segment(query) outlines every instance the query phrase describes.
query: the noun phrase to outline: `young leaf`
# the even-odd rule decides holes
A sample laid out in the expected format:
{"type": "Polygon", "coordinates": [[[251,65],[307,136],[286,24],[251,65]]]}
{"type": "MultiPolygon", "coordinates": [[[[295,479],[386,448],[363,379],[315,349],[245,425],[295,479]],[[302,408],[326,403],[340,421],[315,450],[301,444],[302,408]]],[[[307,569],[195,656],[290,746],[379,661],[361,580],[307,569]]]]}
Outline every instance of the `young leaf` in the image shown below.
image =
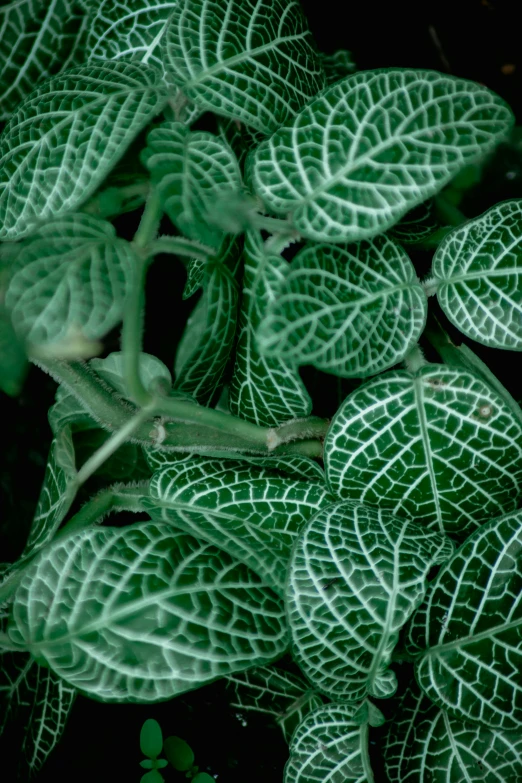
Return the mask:
{"type": "Polygon", "coordinates": [[[290,757],[286,765],[284,775],[284,783],[355,783],[375,783],[370,761],[369,726],[381,725],[384,721],[384,715],[372,704],[366,701],[361,704],[343,704],[331,703],[309,714],[296,730],[290,745],[290,757]]]}
{"type": "Polygon", "coordinates": [[[522,351],[522,200],[513,200],[497,204],[482,215],[454,230],[441,242],[433,260],[433,284],[436,288],[438,301],[450,321],[467,336],[487,346],[522,351]]]}
{"type": "Polygon", "coordinates": [[[49,80],[34,90],[20,105],[0,136],[0,237],[15,239],[26,234],[41,222],[74,211],[96,190],[134,138],[164,106],[167,96],[160,82],[160,75],[155,68],[143,64],[107,62],[101,65],[91,64],[79,66],[49,80]]]}
{"type": "Polygon", "coordinates": [[[522,427],[497,392],[472,373],[430,363],[414,373],[398,371],[387,373],[365,384],[349,395],[332,420],[324,445],[326,478],[330,489],[340,497],[378,506],[400,516],[406,516],[460,537],[465,536],[485,520],[516,508],[522,485],[522,427]]]}
{"type": "Polygon", "coordinates": [[[144,506],[150,514],[183,530],[191,531],[198,536],[219,546],[258,573],[280,594],[283,590],[290,551],[299,530],[312,515],[333,500],[322,483],[297,480],[282,476],[266,468],[251,467],[231,460],[223,461],[207,458],[197,458],[172,464],[155,473],[150,483],[150,499],[144,499],[144,506]]]}
{"type": "Polygon", "coordinates": [[[312,403],[296,368],[278,358],[265,357],[260,351],[256,338],[256,332],[267,310],[275,301],[278,288],[289,266],[280,256],[269,255],[264,252],[260,235],[251,231],[247,234],[244,252],[243,294],[241,304],[234,370],[230,384],[229,399],[230,410],[232,414],[262,426],[276,426],[290,419],[308,416],[311,412],[312,403]]]}
{"type": "Polygon", "coordinates": [[[12,397],[18,396],[22,389],[29,366],[24,343],[18,336],[14,329],[10,315],[0,297],[0,390],[12,397]]]}
{"type": "Polygon", "coordinates": [[[428,302],[405,250],[383,235],[371,241],[345,246],[320,244],[307,246],[294,258],[286,275],[278,287],[257,333],[260,349],[268,355],[298,364],[311,364],[321,370],[343,377],[367,377],[399,362],[417,341],[424,327],[428,302]]]}
{"type": "MultiPolygon", "coordinates": [[[[125,386],[123,360],[123,354],[119,352],[113,352],[103,359],[95,358],[90,361],[90,366],[100,378],[119,394],[126,398],[130,396],[125,386]]],[[[150,391],[154,389],[157,384],[170,389],[172,382],[172,377],[166,365],[156,357],[146,353],[140,353],[139,360],[139,371],[142,383],[146,389],[150,391]]]]}
{"type": "Polygon", "coordinates": [[[170,764],[178,771],[186,771],[192,768],[195,758],[194,753],[188,743],[181,738],[176,736],[170,736],[166,738],[164,745],[164,751],[170,764]]]}
{"type": "Polygon", "coordinates": [[[348,502],[329,506],[316,514],[303,530],[292,553],[287,586],[287,606],[295,659],[316,688],[330,697],[356,702],[369,695],[379,698],[388,698],[395,692],[397,685],[395,673],[388,668],[401,628],[423,599],[427,588],[426,576],[432,565],[448,560],[453,550],[452,542],[437,533],[425,532],[414,522],[400,520],[375,509],[348,502]]]}
{"type": "Polygon", "coordinates": [[[178,0],[161,44],[163,57],[169,76],[188,98],[204,109],[241,121],[265,133],[270,133],[295,112],[324,86],[324,77],[315,47],[299,3],[293,0],[178,0]]]}
{"type": "Polygon", "coordinates": [[[356,71],[356,66],[351,51],[341,49],[331,54],[319,53],[320,60],[325,74],[327,86],[345,78],[356,71]]]}
{"type": "Polygon", "coordinates": [[[234,695],[231,699],[230,706],[244,711],[252,711],[271,715],[282,729],[285,739],[289,742],[296,728],[308,714],[323,705],[322,697],[313,690],[305,680],[281,669],[263,666],[227,677],[227,686],[233,689],[234,695]]]}
{"type": "Polygon", "coordinates": [[[53,220],[42,226],[22,243],[7,290],[5,299],[16,331],[28,341],[37,344],[60,343],[72,335],[80,334],[87,339],[94,340],[101,338],[121,320],[126,299],[131,287],[136,259],[132,246],[124,240],[117,238],[115,228],[109,223],[82,213],[77,213],[53,220]]]}
{"type": "Polygon", "coordinates": [[[191,297],[203,285],[206,262],[202,259],[194,258],[189,261],[187,272],[187,278],[183,292],[182,297],[185,300],[191,297]]]}
{"type": "Polygon", "coordinates": [[[512,111],[498,96],[480,85],[433,71],[383,69],[357,73],[330,87],[305,106],[288,125],[279,129],[256,149],[253,176],[254,189],[269,209],[279,215],[291,213],[294,227],[302,236],[319,241],[344,242],[369,238],[389,228],[409,210],[436,193],[466,164],[485,155],[507,136],[513,122],[512,111]]]}
{"type": "Polygon", "coordinates": [[[471,535],[438,574],[425,602],[412,618],[407,649],[420,657],[416,664],[416,678],[423,690],[436,704],[461,720],[477,721],[493,728],[519,732],[522,725],[522,684],[519,677],[522,664],[522,561],[520,554],[522,543],[522,515],[520,511],[491,521],[471,535]]]}
{"type": "Polygon", "coordinates": [[[148,522],[120,528],[88,528],[68,537],[41,553],[28,568],[15,595],[9,623],[10,639],[27,647],[28,651],[46,661],[56,674],[91,697],[107,701],[148,702],[167,699],[221,677],[280,657],[288,646],[283,604],[254,573],[219,549],[166,526],[148,522]]]}
{"type": "Polygon", "coordinates": [[[163,737],[161,728],[158,722],[153,719],[147,719],[142,725],[140,733],[140,749],[143,754],[144,755],[152,759],[157,758],[162,751],[163,745],[163,737]]]}

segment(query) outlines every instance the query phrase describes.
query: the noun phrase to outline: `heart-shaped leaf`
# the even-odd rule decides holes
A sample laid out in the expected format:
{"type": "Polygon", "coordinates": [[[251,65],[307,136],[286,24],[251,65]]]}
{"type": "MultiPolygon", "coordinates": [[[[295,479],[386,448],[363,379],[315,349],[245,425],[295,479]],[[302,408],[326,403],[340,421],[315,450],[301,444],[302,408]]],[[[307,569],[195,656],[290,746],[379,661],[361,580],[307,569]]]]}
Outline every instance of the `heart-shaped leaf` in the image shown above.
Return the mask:
{"type": "Polygon", "coordinates": [[[506,137],[513,123],[512,111],[498,96],[480,85],[433,71],[384,69],[357,73],[333,85],[307,104],[294,119],[256,149],[252,185],[268,209],[280,215],[291,215],[293,225],[302,236],[319,241],[344,242],[369,238],[386,230],[411,209],[436,193],[466,164],[485,155],[506,137]]]}
{"type": "Polygon", "coordinates": [[[321,370],[343,377],[365,377],[389,367],[401,360],[417,341],[425,325],[427,301],[412,264],[404,250],[387,237],[381,236],[371,241],[345,246],[319,244],[306,247],[296,255],[283,279],[274,293],[266,315],[257,332],[260,347],[265,354],[296,364],[311,364],[321,370]]]}
{"type": "Polygon", "coordinates": [[[435,532],[424,533],[416,523],[398,519],[372,508],[348,502],[328,506],[316,514],[303,530],[292,553],[287,586],[287,607],[296,660],[315,687],[332,698],[357,701],[371,695],[382,699],[393,695],[397,686],[396,674],[388,668],[401,628],[423,599],[427,587],[426,576],[433,564],[446,561],[453,551],[452,542],[435,532]]]}
{"type": "Polygon", "coordinates": [[[164,525],[147,522],[119,528],[89,528],[67,537],[39,555],[27,570],[16,593],[9,622],[9,634],[14,642],[24,645],[36,657],[43,658],[56,673],[88,695],[107,701],[149,702],[169,698],[223,676],[281,657],[288,644],[283,604],[258,576],[217,548],[164,525]]]}
{"type": "Polygon", "coordinates": [[[325,466],[327,481],[332,491],[339,496],[388,509],[395,514],[423,521],[429,526],[461,537],[472,531],[483,521],[516,508],[522,485],[522,426],[498,393],[474,374],[440,365],[428,364],[415,373],[400,371],[390,372],[368,382],[349,395],[334,417],[325,439],[325,466]]]}

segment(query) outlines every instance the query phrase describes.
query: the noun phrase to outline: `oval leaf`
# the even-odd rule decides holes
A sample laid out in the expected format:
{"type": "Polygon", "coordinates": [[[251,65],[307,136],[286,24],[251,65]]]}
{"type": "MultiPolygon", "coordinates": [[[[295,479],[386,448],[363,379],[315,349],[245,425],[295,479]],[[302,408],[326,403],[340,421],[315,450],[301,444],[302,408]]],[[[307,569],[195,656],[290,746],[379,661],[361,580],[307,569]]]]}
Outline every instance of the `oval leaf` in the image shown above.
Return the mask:
{"type": "Polygon", "coordinates": [[[357,73],[328,88],[301,110],[291,123],[277,131],[256,149],[253,176],[254,189],[269,209],[282,216],[291,213],[294,227],[305,237],[319,241],[343,242],[369,238],[384,231],[411,209],[436,193],[467,163],[485,155],[506,137],[513,123],[513,114],[505,102],[492,92],[477,84],[433,71],[384,69],[357,73]]]}
{"type": "Polygon", "coordinates": [[[164,747],[164,751],[170,764],[178,771],[187,771],[194,765],[194,753],[186,741],[176,736],[170,736],[165,740],[164,747]]]}
{"type": "MultiPolygon", "coordinates": [[[[130,396],[125,386],[123,356],[123,352],[113,352],[103,359],[95,358],[89,362],[90,367],[113,389],[123,396],[130,399],[130,396]]],[[[162,384],[166,389],[170,389],[172,382],[172,377],[168,369],[163,362],[153,355],[145,353],[139,353],[139,371],[142,383],[149,391],[153,390],[155,385],[162,384]]]]}
{"type": "Polygon", "coordinates": [[[163,737],[161,727],[157,721],[153,719],[147,719],[143,724],[140,733],[140,748],[142,753],[149,758],[154,759],[161,753],[163,745],[163,737]]]}

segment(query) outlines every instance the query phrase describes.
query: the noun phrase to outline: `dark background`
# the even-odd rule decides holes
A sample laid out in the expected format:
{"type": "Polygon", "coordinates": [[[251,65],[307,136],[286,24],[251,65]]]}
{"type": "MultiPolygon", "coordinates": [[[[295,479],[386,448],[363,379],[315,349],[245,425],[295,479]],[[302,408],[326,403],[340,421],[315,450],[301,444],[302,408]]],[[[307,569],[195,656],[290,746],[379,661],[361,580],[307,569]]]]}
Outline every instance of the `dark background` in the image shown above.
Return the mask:
{"type": "MultiPolygon", "coordinates": [[[[329,53],[343,47],[352,51],[359,70],[393,66],[435,69],[483,83],[500,94],[511,105],[522,125],[522,70],[519,16],[521,3],[478,0],[410,3],[330,0],[303,0],[302,4],[320,49],[329,53]]],[[[196,762],[223,783],[280,783],[288,750],[277,727],[261,716],[250,715],[239,717],[229,707],[222,682],[165,703],[145,706],[100,704],[79,696],[62,739],[38,778],[41,783],[82,778],[104,781],[140,781],[139,731],[143,720],[152,716],[160,722],[165,736],[176,733],[188,741],[196,753],[196,762]]],[[[2,432],[0,498],[2,510],[0,561],[14,559],[22,549],[38,496],[51,437],[46,413],[53,400],[55,383],[33,367],[20,397],[13,400],[2,395],[2,432]]],[[[152,266],[147,285],[147,299],[154,304],[147,316],[144,348],[162,358],[171,366],[177,340],[194,301],[181,302],[185,268],[169,259],[160,259],[152,266]]],[[[471,218],[499,200],[522,196],[522,158],[516,150],[503,148],[487,171],[482,199],[468,207],[471,218]]],[[[490,365],[517,398],[522,396],[516,380],[520,354],[487,350],[473,344],[473,349],[490,365]]],[[[318,401],[318,415],[329,415],[333,403],[327,392],[336,383],[330,377],[321,386],[326,396],[318,401]]],[[[6,765],[15,755],[16,735],[9,735],[10,754],[2,753],[2,767],[11,781],[6,765]]],[[[127,216],[118,224],[121,235],[132,234],[134,217],[127,216]]],[[[118,350],[118,333],[107,338],[106,350],[118,350]]],[[[183,774],[164,770],[166,781],[184,780],[183,774]]],[[[321,379],[305,370],[305,376],[316,389],[321,379]]]]}

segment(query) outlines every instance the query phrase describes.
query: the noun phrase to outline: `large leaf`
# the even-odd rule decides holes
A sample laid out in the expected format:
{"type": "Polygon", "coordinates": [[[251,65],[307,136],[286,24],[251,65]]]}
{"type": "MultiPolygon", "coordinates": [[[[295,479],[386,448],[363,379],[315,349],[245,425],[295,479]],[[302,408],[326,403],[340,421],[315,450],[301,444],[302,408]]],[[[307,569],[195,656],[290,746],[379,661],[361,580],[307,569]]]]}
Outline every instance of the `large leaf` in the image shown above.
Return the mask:
{"type": "Polygon", "coordinates": [[[0,136],[0,238],[17,238],[26,234],[39,222],[73,211],[95,191],[135,137],[163,107],[167,98],[156,69],[148,65],[120,62],[107,62],[101,65],[93,64],[79,66],[49,80],[33,91],[20,105],[0,136]]]}
{"type": "Polygon", "coordinates": [[[460,719],[478,721],[494,728],[520,731],[522,724],[522,685],[520,677],[522,656],[522,512],[517,512],[489,522],[469,537],[438,575],[425,603],[419,608],[412,619],[409,634],[409,650],[420,657],[416,665],[416,677],[423,690],[438,705],[460,719]]]}
{"type": "Polygon", "coordinates": [[[417,341],[424,327],[426,317],[427,301],[411,262],[403,249],[384,235],[371,241],[345,246],[320,244],[307,246],[293,259],[288,272],[277,288],[257,335],[260,347],[268,355],[299,364],[311,364],[321,370],[343,377],[365,377],[387,368],[400,361],[417,341]]]}
{"type": "Polygon", "coordinates": [[[294,227],[305,237],[319,241],[343,242],[369,238],[384,231],[415,206],[436,193],[466,164],[483,156],[506,137],[513,123],[513,116],[508,106],[496,95],[480,85],[433,71],[384,69],[357,73],[328,88],[301,110],[291,123],[277,131],[256,149],[253,177],[254,188],[268,208],[277,214],[290,215],[294,227]]]}
{"type": "Polygon", "coordinates": [[[398,515],[412,517],[428,526],[462,537],[473,530],[483,521],[516,508],[522,488],[522,427],[497,392],[472,373],[430,363],[414,373],[402,371],[390,372],[370,381],[349,395],[334,417],[325,440],[325,470],[330,488],[338,496],[385,508],[398,515]]]}
{"type": "Polygon", "coordinates": [[[284,783],[375,783],[370,761],[369,726],[380,726],[384,721],[384,715],[370,702],[366,701],[361,704],[343,704],[331,703],[309,714],[295,732],[290,745],[290,758],[286,765],[284,775],[284,783]]]}
{"type": "Polygon", "coordinates": [[[311,516],[324,506],[333,501],[322,482],[296,479],[283,476],[268,468],[249,466],[230,460],[224,461],[207,458],[197,458],[171,464],[154,474],[150,486],[150,499],[144,500],[144,506],[151,515],[218,545],[258,573],[279,593],[283,590],[290,551],[300,529],[311,516]]]}
{"type": "Polygon", "coordinates": [[[28,341],[37,344],[60,343],[79,335],[93,341],[102,337],[121,320],[126,299],[132,284],[137,259],[130,243],[117,237],[114,227],[109,223],[82,213],[78,213],[53,220],[41,227],[22,243],[7,290],[5,300],[17,332],[28,341]]]}
{"type": "Polygon", "coordinates": [[[232,414],[262,426],[276,426],[290,419],[308,416],[311,412],[312,403],[296,368],[277,357],[268,357],[261,353],[256,337],[256,332],[269,306],[275,302],[278,288],[289,266],[280,256],[269,255],[264,252],[260,235],[249,231],[245,242],[243,287],[234,370],[229,389],[229,405],[232,414]]]}
{"type": "Polygon", "coordinates": [[[264,666],[227,676],[227,685],[233,689],[234,695],[230,701],[230,706],[245,711],[252,711],[271,715],[282,730],[288,743],[299,723],[312,711],[324,705],[322,699],[303,678],[298,677],[282,669],[264,666]]]}
{"type": "Polygon", "coordinates": [[[149,702],[168,698],[221,677],[281,657],[287,644],[283,604],[261,579],[224,552],[183,533],[173,531],[170,526],[148,522],[120,528],[84,529],[43,552],[27,570],[15,595],[9,627],[11,639],[26,646],[35,657],[45,661],[61,677],[90,696],[107,701],[149,702]]]}
{"type": "Polygon", "coordinates": [[[239,120],[268,134],[291,116],[324,86],[324,76],[318,56],[299,3],[293,0],[178,0],[162,43],[163,56],[169,76],[188,98],[205,109],[239,120]]]}
{"type": "Polygon", "coordinates": [[[436,289],[439,302],[447,317],[467,336],[487,346],[522,351],[522,200],[513,200],[498,204],[476,219],[467,222],[461,227],[451,232],[439,246],[433,261],[433,285],[436,289]]]}
{"type": "Polygon", "coordinates": [[[316,688],[331,697],[356,702],[369,695],[384,699],[394,694],[397,686],[396,674],[388,668],[401,628],[423,599],[427,588],[426,576],[431,566],[448,559],[453,549],[452,542],[437,533],[423,533],[417,523],[400,520],[375,509],[348,502],[329,506],[316,514],[303,530],[292,553],[287,586],[287,606],[295,659],[316,688]]]}
{"type": "Polygon", "coordinates": [[[383,749],[389,783],[418,783],[429,780],[435,783],[452,783],[456,781],[470,783],[518,783],[522,778],[522,739],[519,732],[509,733],[486,727],[477,723],[465,722],[433,704],[419,689],[416,683],[401,699],[394,719],[390,722],[383,749]]]}

